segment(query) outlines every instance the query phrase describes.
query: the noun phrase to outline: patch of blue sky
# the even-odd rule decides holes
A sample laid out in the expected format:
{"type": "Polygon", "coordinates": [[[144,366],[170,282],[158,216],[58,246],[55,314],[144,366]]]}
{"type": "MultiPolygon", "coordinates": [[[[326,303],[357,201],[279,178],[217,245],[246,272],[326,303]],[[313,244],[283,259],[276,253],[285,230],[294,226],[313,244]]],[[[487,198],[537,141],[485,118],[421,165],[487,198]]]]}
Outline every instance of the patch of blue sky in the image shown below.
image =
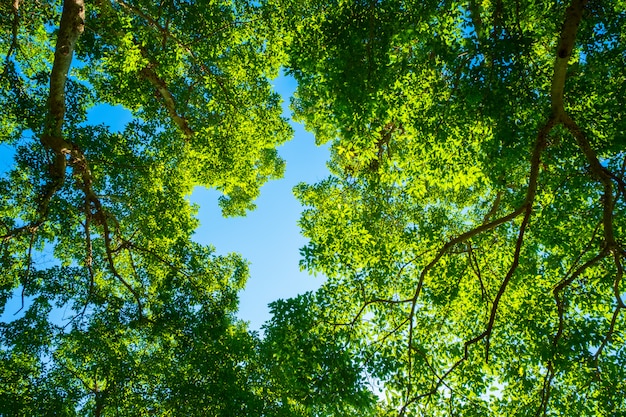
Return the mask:
{"type": "MultiPolygon", "coordinates": [[[[252,330],[259,330],[262,324],[271,317],[267,304],[277,299],[293,297],[304,292],[316,290],[323,281],[323,277],[313,277],[299,269],[300,248],[306,244],[305,238],[301,236],[297,222],[303,208],[293,195],[293,187],[301,182],[313,183],[325,178],[330,174],[326,166],[330,153],[329,146],[317,146],[312,134],[304,130],[303,126],[292,122],[295,138],[279,148],[279,153],[287,163],[284,178],[266,183],[262,188],[260,196],[255,202],[257,208],[244,217],[224,218],[217,204],[220,192],[198,187],[189,199],[200,206],[198,214],[201,225],[196,232],[196,239],[199,243],[214,245],[218,254],[239,253],[250,262],[250,277],[246,287],[240,294],[239,318],[248,322],[252,330]]],[[[282,74],[274,83],[275,89],[283,96],[284,117],[291,118],[287,103],[297,86],[295,80],[282,74]]]]}

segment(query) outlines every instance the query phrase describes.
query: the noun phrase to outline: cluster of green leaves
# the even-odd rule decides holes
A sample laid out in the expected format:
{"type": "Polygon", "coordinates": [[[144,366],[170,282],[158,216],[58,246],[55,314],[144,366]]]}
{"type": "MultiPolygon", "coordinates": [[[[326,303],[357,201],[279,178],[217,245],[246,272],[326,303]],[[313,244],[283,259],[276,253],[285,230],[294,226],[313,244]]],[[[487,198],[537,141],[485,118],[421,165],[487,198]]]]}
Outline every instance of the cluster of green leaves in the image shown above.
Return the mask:
{"type": "Polygon", "coordinates": [[[307,293],[291,299],[276,301],[270,304],[272,318],[264,327],[265,334],[260,350],[260,364],[265,370],[264,391],[270,393],[269,397],[274,398],[280,407],[273,409],[269,415],[284,416],[336,416],[373,415],[375,399],[367,384],[359,362],[358,349],[350,344],[346,329],[329,326],[329,321],[320,305],[320,300],[313,294],[307,293]]]}
{"type": "Polygon", "coordinates": [[[82,0],[14,2],[0,13],[0,141],[15,152],[14,163],[0,181],[0,307],[18,290],[30,301],[21,318],[0,324],[0,415],[231,415],[235,416],[448,415],[620,415],[625,408],[624,281],[626,215],[626,89],[626,3],[573,0],[571,4],[525,0],[418,1],[274,0],[262,1],[99,0],[85,7],[82,0]],[[302,267],[328,278],[318,293],[275,302],[262,338],[233,317],[248,273],[245,261],[236,255],[220,257],[191,240],[198,221],[187,198],[195,186],[215,187],[225,193],[221,203],[225,216],[249,211],[263,183],[282,174],[284,164],[275,149],[291,135],[270,82],[283,64],[299,83],[291,108],[321,144],[331,142],[330,178],[315,184],[297,186],[295,194],[306,207],[299,224],[310,241],[302,250],[302,267]],[[123,105],[134,117],[120,132],[88,123],[87,111],[97,104],[123,105]],[[66,80],[58,65],[70,52],[77,60],[66,80]],[[63,97],[53,97],[53,84],[63,85],[63,97]],[[79,36],[75,45],[63,36],[79,36]]]}
{"type": "Polygon", "coordinates": [[[298,18],[285,19],[285,30],[295,34],[287,46],[291,72],[299,84],[293,103],[294,113],[321,142],[332,142],[331,177],[316,184],[296,187],[296,195],[307,208],[299,222],[310,243],[302,249],[302,267],[329,277],[320,293],[335,324],[351,329],[350,341],[363,345],[363,364],[372,376],[384,382],[388,408],[403,415],[618,415],[626,408],[624,379],[619,375],[626,362],[624,346],[624,268],[626,115],[624,105],[626,7],[622,1],[603,6],[595,2],[496,1],[277,2],[298,18]],[[569,61],[564,93],[558,91],[560,60],[569,61]],[[559,56],[560,49],[573,32],[576,38],[572,55],[559,56]],[[578,9],[583,11],[579,27],[562,23],[578,9]],[[562,93],[564,108],[557,105],[562,93]]]}
{"type": "Polygon", "coordinates": [[[90,293],[89,279],[79,267],[59,267],[35,272],[24,290],[29,294],[38,294],[22,318],[1,325],[3,378],[0,387],[0,414],[5,415],[144,415],[148,412],[158,415],[258,415],[261,403],[254,391],[253,378],[241,364],[254,355],[255,340],[240,323],[235,323],[233,317],[236,306],[236,294],[247,274],[246,263],[236,256],[211,258],[204,248],[196,247],[195,252],[188,254],[190,264],[196,264],[197,271],[184,271],[186,276],[172,271],[151,289],[154,300],[149,321],[138,321],[132,303],[110,294],[121,291],[96,280],[90,293]],[[82,315],[69,323],[58,316],[84,308],[82,315]]]}
{"type": "Polygon", "coordinates": [[[0,324],[0,415],[263,415],[270,400],[261,397],[257,337],[235,318],[237,295],[248,279],[247,263],[237,255],[219,257],[191,240],[198,221],[187,198],[195,186],[215,187],[224,193],[222,207],[225,215],[244,214],[266,180],[281,176],[284,165],[275,148],[289,138],[292,130],[281,116],[280,98],[269,87],[279,68],[279,52],[266,47],[256,7],[247,2],[101,1],[86,5],[84,32],[75,45],[75,64],[64,84],[63,109],[54,108],[49,98],[54,54],[67,55],[68,46],[59,38],[61,15],[82,10],[82,1],[49,1],[3,3],[0,24],[0,90],[2,146],[16,154],[13,163],[0,182],[0,312],[12,296],[21,293],[27,304],[22,317],[0,324]],[[133,120],[120,130],[87,123],[87,111],[99,104],[121,105],[132,111],[133,120]],[[61,113],[62,137],[55,142],[44,139],[46,124],[61,113]]]}

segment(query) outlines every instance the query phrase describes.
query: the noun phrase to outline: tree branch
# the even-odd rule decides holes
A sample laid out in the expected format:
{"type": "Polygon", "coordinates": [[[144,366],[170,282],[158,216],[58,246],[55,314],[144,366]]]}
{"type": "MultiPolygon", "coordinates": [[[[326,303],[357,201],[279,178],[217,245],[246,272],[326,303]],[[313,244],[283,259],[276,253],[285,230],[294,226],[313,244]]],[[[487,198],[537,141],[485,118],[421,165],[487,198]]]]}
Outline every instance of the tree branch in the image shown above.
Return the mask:
{"type": "Polygon", "coordinates": [[[467,247],[468,261],[471,268],[474,273],[478,279],[480,285],[481,291],[481,297],[483,300],[487,299],[487,301],[492,301],[482,279],[482,275],[479,263],[478,264],[478,259],[472,248],[472,244],[468,244],[467,247]]]}
{"type": "Polygon", "coordinates": [[[555,373],[553,365],[550,360],[547,365],[546,375],[545,375],[543,384],[541,392],[541,402],[535,414],[537,417],[543,414],[545,416],[547,412],[547,408],[551,392],[552,383],[555,373]]]}
{"type": "Polygon", "coordinates": [[[149,66],[144,68],[139,73],[152,84],[156,88],[163,100],[166,108],[171,118],[183,133],[188,140],[192,138],[194,134],[193,130],[190,128],[186,119],[178,114],[176,110],[176,103],[174,98],[168,88],[166,83],[157,75],[153,68],[149,66]]]}
{"type": "Polygon", "coordinates": [[[85,215],[90,219],[92,215],[96,223],[103,227],[107,263],[111,272],[131,293],[137,302],[139,309],[139,317],[143,317],[141,300],[138,293],[131,286],[117,271],[111,251],[111,236],[108,223],[108,216],[98,197],[93,190],[93,180],[86,157],[80,149],[63,138],[63,126],[66,109],[65,96],[65,88],[74,50],[76,43],[84,30],[85,18],[84,0],[64,0],[63,9],[58,34],[54,60],[50,78],[50,89],[48,101],[48,111],[41,140],[42,145],[54,152],[54,160],[50,166],[51,181],[47,184],[39,205],[39,219],[28,228],[35,229],[44,222],[47,215],[49,202],[56,193],[64,184],[68,157],[75,174],[82,182],[81,187],[85,197],[85,215]],[[91,213],[92,204],[95,212],[91,213]]]}
{"type": "Polygon", "coordinates": [[[603,185],[604,191],[602,199],[604,212],[603,219],[605,246],[614,251],[617,247],[615,239],[613,227],[613,214],[614,202],[612,178],[608,170],[602,166],[595,152],[592,148],[586,136],[574,120],[568,115],[565,112],[562,116],[563,123],[573,136],[588,162],[592,173],[603,185]]]}
{"type": "Polygon", "coordinates": [[[65,100],[65,87],[76,43],[84,30],[85,19],[84,0],[64,0],[63,10],[58,33],[54,59],[50,80],[50,91],[48,101],[48,113],[43,137],[50,136],[50,139],[43,139],[49,147],[58,152],[70,153],[72,146],[61,139],[61,133],[66,109],[65,100]]]}
{"type": "Polygon", "coordinates": [[[19,309],[13,314],[16,315],[25,307],[25,293],[27,285],[28,285],[30,276],[32,259],[32,251],[35,238],[35,231],[31,231],[31,233],[27,255],[25,260],[26,264],[26,270],[22,281],[21,300],[21,305],[19,309]]]}
{"type": "Polygon", "coordinates": [[[525,232],[530,220],[532,212],[532,205],[528,204],[519,232],[515,248],[513,261],[494,299],[488,323],[484,333],[485,343],[485,361],[488,362],[490,345],[490,339],[493,329],[500,300],[504,293],[511,279],[518,267],[524,238],[525,232]]]}
{"type": "Polygon", "coordinates": [[[50,77],[50,87],[48,101],[48,111],[41,140],[42,145],[54,152],[54,160],[50,166],[50,172],[51,180],[45,188],[45,192],[40,200],[38,212],[40,220],[36,226],[42,223],[47,214],[49,202],[53,196],[64,184],[67,164],[66,155],[71,154],[75,147],[62,138],[62,128],[66,111],[65,96],[65,88],[75,46],[78,39],[84,31],[85,17],[84,0],[64,0],[63,9],[58,33],[53,65],[50,77]]]}
{"type": "Polygon", "coordinates": [[[551,89],[552,117],[559,118],[564,112],[564,89],[569,59],[572,53],[579,24],[582,21],[583,9],[588,0],[573,0],[571,4],[566,10],[566,15],[558,44],[551,89]]]}
{"type": "Polygon", "coordinates": [[[616,267],[617,271],[614,281],[613,289],[617,304],[619,308],[626,308],[626,305],[621,295],[620,289],[620,285],[623,278],[624,270],[621,260],[622,260],[622,255],[618,250],[613,251],[613,255],[614,263],[616,267]]]}
{"type": "MultiPolygon", "coordinates": [[[[432,261],[422,270],[415,293],[412,299],[412,306],[410,314],[409,347],[413,336],[413,322],[412,318],[415,313],[418,298],[422,289],[426,274],[433,268],[450,248],[457,244],[462,243],[474,236],[512,220],[524,213],[524,217],[517,240],[514,260],[501,286],[491,311],[488,325],[485,331],[470,341],[470,345],[475,343],[490,335],[495,319],[495,310],[504,291],[518,264],[525,229],[530,219],[533,204],[537,189],[541,154],[546,145],[548,132],[554,127],[556,122],[554,118],[550,118],[539,132],[530,161],[531,165],[529,180],[525,201],[521,206],[509,214],[475,228],[448,241],[440,250],[432,261]]],[[[488,357],[488,343],[485,356],[488,357]]],[[[466,353],[468,346],[466,343],[466,353]]]]}
{"type": "MultiPolygon", "coordinates": [[[[510,214],[484,224],[449,241],[442,247],[435,257],[422,271],[414,295],[409,319],[409,349],[412,342],[413,334],[413,317],[415,313],[418,298],[422,289],[426,275],[453,246],[470,238],[514,219],[520,215],[525,214],[519,230],[514,253],[514,258],[494,300],[487,325],[483,332],[464,343],[464,354],[442,377],[441,382],[462,363],[469,357],[469,347],[486,338],[485,357],[488,362],[490,342],[489,338],[493,330],[500,300],[504,293],[519,263],[525,232],[532,214],[532,208],[537,190],[541,155],[547,144],[547,136],[554,127],[565,122],[567,116],[564,110],[563,97],[567,68],[574,44],[578,27],[582,18],[582,12],[587,0],[573,0],[571,5],[567,8],[565,20],[561,33],[558,45],[551,86],[551,92],[552,114],[538,133],[530,162],[531,166],[528,185],[524,203],[510,214]]],[[[411,355],[409,350],[409,374],[411,371],[411,355]]],[[[417,395],[414,400],[422,397],[417,395]]]]}
{"type": "MultiPolygon", "coordinates": [[[[12,12],[13,16],[12,25],[12,32],[11,43],[8,51],[5,57],[5,64],[8,63],[14,51],[16,51],[18,47],[18,41],[19,25],[20,17],[19,10],[20,4],[19,0],[14,0],[12,6],[12,12]]],[[[5,67],[5,72],[7,71],[7,67],[5,67]]]]}
{"type": "MultiPolygon", "coordinates": [[[[115,0],[115,2],[130,13],[143,19],[151,26],[159,32],[166,38],[169,37],[191,57],[194,63],[200,67],[202,71],[214,78],[218,86],[225,95],[227,101],[232,107],[237,108],[231,100],[231,95],[218,75],[214,74],[205,64],[202,60],[198,59],[197,54],[186,44],[165,27],[163,27],[153,18],[138,8],[121,0],[115,0]]],[[[223,26],[220,30],[225,30],[228,26],[223,26]]],[[[163,98],[167,101],[166,97],[163,98]]]]}
{"type": "Polygon", "coordinates": [[[617,320],[621,311],[624,307],[622,305],[618,305],[615,309],[613,313],[609,328],[605,336],[593,357],[593,359],[596,365],[596,369],[598,366],[598,361],[600,356],[608,343],[611,339],[614,332],[617,320]]]}

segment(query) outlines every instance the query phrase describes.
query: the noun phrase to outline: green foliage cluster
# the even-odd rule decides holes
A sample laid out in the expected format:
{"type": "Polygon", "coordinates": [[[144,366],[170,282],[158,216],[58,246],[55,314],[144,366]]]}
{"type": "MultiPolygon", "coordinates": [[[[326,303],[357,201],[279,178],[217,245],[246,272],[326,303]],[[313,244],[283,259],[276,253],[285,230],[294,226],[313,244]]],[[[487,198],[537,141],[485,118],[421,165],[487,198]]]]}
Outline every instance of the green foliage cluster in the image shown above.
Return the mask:
{"type": "Polygon", "coordinates": [[[298,186],[295,193],[306,208],[299,224],[310,242],[302,251],[302,267],[329,277],[322,289],[335,325],[348,327],[362,345],[363,365],[368,374],[384,382],[388,407],[403,415],[622,415],[626,409],[624,380],[620,375],[626,362],[624,343],[625,180],[626,118],[624,107],[626,11],[623,3],[502,1],[339,2],[328,8],[325,4],[295,2],[290,7],[308,17],[286,23],[299,36],[288,46],[291,72],[300,84],[292,105],[296,116],[323,142],[332,142],[331,178],[316,184],[298,186]]]}
{"type": "Polygon", "coordinates": [[[0,180],[0,311],[17,291],[32,301],[21,318],[0,324],[0,415],[251,416],[622,415],[626,412],[624,280],[626,213],[626,6],[625,2],[504,0],[436,1],[385,0],[371,1],[267,0],[261,1],[17,0],[0,5],[0,143],[14,150],[14,164],[0,180]],[[262,184],[283,174],[284,164],[275,149],[292,135],[270,83],[282,65],[299,83],[292,101],[293,116],[331,148],[330,177],[315,184],[301,184],[293,191],[305,208],[299,224],[309,242],[302,250],[302,268],[327,277],[319,292],[272,303],[272,318],[258,335],[236,319],[237,295],[248,278],[247,262],[237,255],[219,256],[191,239],[198,222],[187,197],[197,185],[221,190],[223,215],[240,215],[253,208],[262,184]],[[133,118],[121,131],[87,123],[87,110],[103,103],[131,109],[133,118]]]}

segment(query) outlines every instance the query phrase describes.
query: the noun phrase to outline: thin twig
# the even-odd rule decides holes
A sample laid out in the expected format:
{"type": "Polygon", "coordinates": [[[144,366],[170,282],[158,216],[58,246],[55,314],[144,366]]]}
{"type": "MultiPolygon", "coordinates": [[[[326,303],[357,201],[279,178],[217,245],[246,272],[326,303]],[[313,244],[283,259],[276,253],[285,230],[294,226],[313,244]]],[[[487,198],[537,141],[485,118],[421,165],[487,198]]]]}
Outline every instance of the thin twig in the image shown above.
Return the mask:
{"type": "Polygon", "coordinates": [[[548,361],[546,375],[544,378],[544,381],[541,392],[541,402],[535,414],[537,417],[542,414],[545,416],[547,412],[547,408],[551,392],[552,381],[554,377],[555,373],[552,362],[548,361]]]}
{"type": "Polygon", "coordinates": [[[29,245],[26,258],[26,269],[23,280],[22,284],[21,297],[21,307],[13,314],[16,315],[25,308],[25,294],[26,288],[29,282],[32,260],[32,250],[35,238],[35,232],[33,231],[30,238],[29,245]]]}
{"type": "Polygon", "coordinates": [[[9,49],[5,57],[5,68],[4,72],[8,71],[8,64],[11,57],[14,52],[19,48],[18,43],[18,38],[20,19],[19,6],[20,8],[20,0],[13,0],[12,9],[13,18],[12,23],[12,35],[10,44],[9,49]]]}

